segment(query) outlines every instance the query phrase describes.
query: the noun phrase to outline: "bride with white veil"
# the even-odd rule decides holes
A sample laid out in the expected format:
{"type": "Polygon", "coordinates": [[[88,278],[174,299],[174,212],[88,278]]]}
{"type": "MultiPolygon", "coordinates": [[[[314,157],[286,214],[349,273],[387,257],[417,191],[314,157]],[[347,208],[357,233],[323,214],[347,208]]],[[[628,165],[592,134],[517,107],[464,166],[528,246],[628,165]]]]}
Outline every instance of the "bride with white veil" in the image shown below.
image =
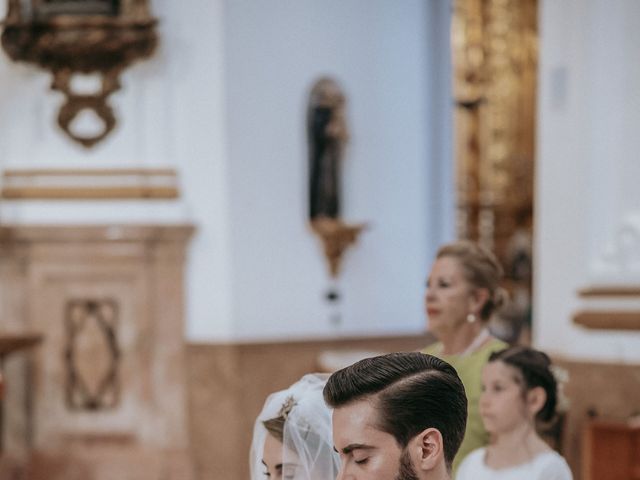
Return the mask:
{"type": "Polygon", "coordinates": [[[329,375],[308,374],[286,389],[272,394],[268,397],[261,412],[255,422],[250,458],[251,468],[251,480],[258,480],[268,478],[272,480],[335,480],[339,469],[339,455],[333,450],[331,412],[324,402],[322,391],[329,375]]]}

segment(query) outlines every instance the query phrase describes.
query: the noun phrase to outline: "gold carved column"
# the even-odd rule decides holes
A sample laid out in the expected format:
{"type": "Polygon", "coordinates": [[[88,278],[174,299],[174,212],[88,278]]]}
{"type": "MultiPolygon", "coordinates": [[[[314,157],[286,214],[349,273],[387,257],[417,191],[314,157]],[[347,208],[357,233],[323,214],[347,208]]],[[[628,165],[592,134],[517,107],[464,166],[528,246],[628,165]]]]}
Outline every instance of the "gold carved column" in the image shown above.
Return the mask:
{"type": "Polygon", "coordinates": [[[495,251],[505,267],[508,287],[521,314],[528,314],[531,283],[531,240],[532,236],[537,54],[537,0],[455,0],[452,28],[452,44],[454,75],[456,192],[457,202],[457,232],[459,237],[472,239],[495,251]]]}

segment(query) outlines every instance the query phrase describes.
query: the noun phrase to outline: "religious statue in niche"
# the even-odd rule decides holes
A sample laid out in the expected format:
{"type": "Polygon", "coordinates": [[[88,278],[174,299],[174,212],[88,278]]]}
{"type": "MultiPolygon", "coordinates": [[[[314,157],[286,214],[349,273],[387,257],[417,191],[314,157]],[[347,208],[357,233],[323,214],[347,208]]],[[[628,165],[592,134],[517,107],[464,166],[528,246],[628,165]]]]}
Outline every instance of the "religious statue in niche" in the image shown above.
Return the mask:
{"type": "Polygon", "coordinates": [[[310,148],[309,205],[310,209],[309,214],[311,220],[321,217],[338,218],[340,213],[339,193],[340,167],[342,152],[348,139],[348,135],[344,112],[345,98],[336,82],[328,78],[321,78],[314,86],[311,92],[309,109],[308,128],[310,148]]]}
{"type": "MultiPolygon", "coordinates": [[[[344,149],[349,137],[345,117],[345,97],[340,87],[334,79],[324,77],[315,82],[310,93],[308,110],[307,127],[309,147],[309,219],[312,229],[320,238],[323,244],[325,256],[328,262],[330,275],[335,279],[338,275],[343,255],[347,248],[354,243],[365,225],[361,224],[350,225],[341,220],[341,166],[344,149]]],[[[335,301],[338,297],[337,292],[332,292],[326,297],[335,301]]]]}

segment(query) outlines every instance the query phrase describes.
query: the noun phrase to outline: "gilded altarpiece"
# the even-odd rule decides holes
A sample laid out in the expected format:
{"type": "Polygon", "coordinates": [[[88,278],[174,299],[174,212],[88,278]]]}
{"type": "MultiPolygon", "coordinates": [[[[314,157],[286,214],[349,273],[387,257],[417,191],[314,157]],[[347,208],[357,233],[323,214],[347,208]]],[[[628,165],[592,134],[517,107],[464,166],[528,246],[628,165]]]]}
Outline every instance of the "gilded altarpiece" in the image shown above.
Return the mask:
{"type": "Polygon", "coordinates": [[[455,0],[452,29],[455,111],[455,145],[457,216],[457,233],[459,237],[472,239],[495,251],[505,268],[506,286],[514,300],[508,310],[502,312],[503,336],[515,341],[522,325],[526,326],[530,320],[531,276],[531,243],[533,223],[533,191],[535,143],[535,109],[537,62],[537,0],[455,0]]]}

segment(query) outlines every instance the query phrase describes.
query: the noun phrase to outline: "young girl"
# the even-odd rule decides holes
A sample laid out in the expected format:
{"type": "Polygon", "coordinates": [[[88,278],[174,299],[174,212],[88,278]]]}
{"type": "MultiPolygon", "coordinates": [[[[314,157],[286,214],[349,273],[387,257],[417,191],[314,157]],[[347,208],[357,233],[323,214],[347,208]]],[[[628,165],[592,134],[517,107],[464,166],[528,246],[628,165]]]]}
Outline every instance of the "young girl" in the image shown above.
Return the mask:
{"type": "Polygon", "coordinates": [[[521,347],[512,347],[492,354],[482,373],[482,393],[480,399],[480,414],[486,430],[491,434],[491,443],[486,447],[477,449],[465,458],[458,471],[456,480],[572,480],[572,474],[565,460],[545,443],[536,432],[536,421],[548,422],[554,419],[557,399],[557,383],[550,369],[551,362],[546,354],[529,348],[521,347]]]}

